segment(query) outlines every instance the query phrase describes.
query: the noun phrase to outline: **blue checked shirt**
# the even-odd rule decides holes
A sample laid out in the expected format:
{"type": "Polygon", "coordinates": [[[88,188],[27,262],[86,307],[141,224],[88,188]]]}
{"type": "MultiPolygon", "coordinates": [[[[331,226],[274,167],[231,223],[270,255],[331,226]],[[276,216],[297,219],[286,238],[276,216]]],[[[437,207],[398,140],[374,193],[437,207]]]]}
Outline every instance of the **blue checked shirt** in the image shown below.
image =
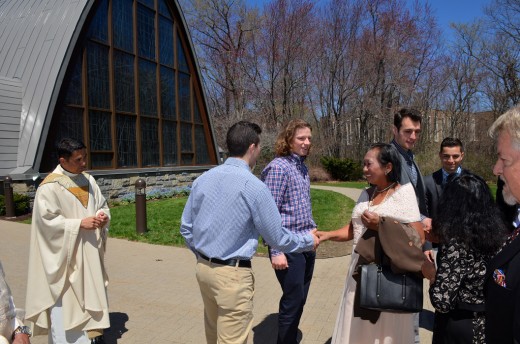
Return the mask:
{"type": "MultiPolygon", "coordinates": [[[[449,173],[442,168],[441,170],[442,172],[442,178],[443,176],[442,182],[442,186],[444,186],[447,182],[450,175],[449,173]]],[[[458,176],[459,175],[461,174],[462,170],[463,169],[459,166],[454,174],[458,176]]]]}
{"type": "MultiPolygon", "coordinates": [[[[282,225],[294,233],[303,234],[317,227],[312,215],[310,192],[310,180],[307,167],[304,163],[304,158],[292,153],[290,156],[278,157],[271,161],[262,172],[261,178],[270,190],[282,217],[282,225]]],[[[282,253],[274,247],[271,250],[271,255],[275,256],[282,253]]]]}
{"type": "Polygon", "coordinates": [[[211,258],[225,259],[251,259],[256,251],[260,234],[268,244],[280,250],[291,252],[305,251],[312,250],[314,242],[312,235],[296,235],[282,227],[282,220],[275,203],[269,190],[259,179],[252,174],[248,165],[244,160],[236,158],[228,158],[223,165],[218,166],[204,173],[194,181],[191,192],[182,215],[180,232],[185,239],[187,245],[198,257],[199,252],[211,258]]]}

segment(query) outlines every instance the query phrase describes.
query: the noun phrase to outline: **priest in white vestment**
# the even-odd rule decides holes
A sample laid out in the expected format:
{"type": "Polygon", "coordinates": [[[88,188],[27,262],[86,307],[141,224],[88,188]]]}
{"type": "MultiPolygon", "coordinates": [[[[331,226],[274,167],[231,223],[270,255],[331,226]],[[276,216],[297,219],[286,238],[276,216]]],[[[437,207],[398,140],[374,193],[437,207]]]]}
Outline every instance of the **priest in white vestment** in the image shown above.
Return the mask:
{"type": "Polygon", "coordinates": [[[62,139],[58,145],[59,164],[53,172],[46,177],[37,190],[33,208],[26,302],[26,320],[31,321],[34,335],[48,333],[49,343],[103,344],[103,329],[110,328],[107,294],[108,277],[105,268],[104,261],[107,233],[110,215],[107,203],[93,177],[84,172],[87,166],[87,157],[85,145],[73,139],[62,139]]]}

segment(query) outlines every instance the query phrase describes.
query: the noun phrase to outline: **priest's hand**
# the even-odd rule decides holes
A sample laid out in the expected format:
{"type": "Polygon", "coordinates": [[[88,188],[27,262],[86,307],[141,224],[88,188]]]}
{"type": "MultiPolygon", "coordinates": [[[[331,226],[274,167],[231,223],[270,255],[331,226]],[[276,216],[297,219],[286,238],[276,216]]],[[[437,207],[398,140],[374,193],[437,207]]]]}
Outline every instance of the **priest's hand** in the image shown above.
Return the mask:
{"type": "Polygon", "coordinates": [[[81,220],[80,229],[89,230],[94,230],[102,227],[102,220],[96,216],[90,216],[92,217],[88,217],[81,220]]]}
{"type": "Polygon", "coordinates": [[[12,344],[30,344],[29,336],[27,334],[23,334],[19,333],[21,334],[16,334],[13,339],[12,344]]]}
{"type": "Polygon", "coordinates": [[[101,223],[100,228],[101,228],[105,227],[109,220],[109,217],[103,211],[99,211],[97,218],[100,219],[101,223]]]}

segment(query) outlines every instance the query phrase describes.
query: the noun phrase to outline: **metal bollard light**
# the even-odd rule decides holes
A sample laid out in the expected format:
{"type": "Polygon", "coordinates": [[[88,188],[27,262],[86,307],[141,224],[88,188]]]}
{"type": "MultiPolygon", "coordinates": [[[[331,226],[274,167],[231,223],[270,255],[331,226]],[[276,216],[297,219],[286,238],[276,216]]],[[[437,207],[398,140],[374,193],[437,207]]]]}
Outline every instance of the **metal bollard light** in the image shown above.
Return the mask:
{"type": "Polygon", "coordinates": [[[15,207],[13,190],[12,185],[12,178],[8,176],[7,175],[4,179],[4,190],[5,200],[6,216],[7,218],[14,217],[15,217],[15,207]]]}
{"type": "Polygon", "coordinates": [[[146,181],[140,178],[135,182],[135,193],[136,215],[136,230],[138,234],[144,234],[147,229],[147,225],[146,202],[146,181]]]}

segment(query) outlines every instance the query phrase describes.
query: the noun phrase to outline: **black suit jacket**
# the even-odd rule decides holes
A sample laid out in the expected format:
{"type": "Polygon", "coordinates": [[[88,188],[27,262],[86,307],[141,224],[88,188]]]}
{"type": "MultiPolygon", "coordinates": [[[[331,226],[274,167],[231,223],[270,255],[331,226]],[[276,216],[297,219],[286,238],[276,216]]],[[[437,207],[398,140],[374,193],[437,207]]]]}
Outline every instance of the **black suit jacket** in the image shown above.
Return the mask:
{"type": "Polygon", "coordinates": [[[424,179],[425,191],[426,205],[427,211],[426,215],[431,218],[434,218],[436,215],[436,209],[440,198],[442,194],[442,182],[443,178],[442,169],[439,169],[432,174],[425,177],[424,179]]]}
{"type": "MultiPolygon", "coordinates": [[[[419,208],[421,214],[427,216],[427,211],[425,199],[425,188],[423,178],[419,168],[415,162],[413,162],[417,172],[417,185],[413,185],[417,199],[419,208]]],[[[405,157],[401,154],[398,149],[401,165],[400,185],[403,185],[411,182],[411,173],[409,168],[405,157]]]]}
{"type": "Polygon", "coordinates": [[[520,236],[504,247],[489,263],[485,278],[484,290],[485,294],[486,316],[486,343],[491,344],[520,344],[520,236]],[[503,270],[505,277],[506,287],[502,287],[495,282],[493,275],[494,269],[499,269],[503,270]]]}
{"type": "MultiPolygon", "coordinates": [[[[437,206],[440,199],[442,195],[443,189],[442,185],[443,177],[442,169],[439,169],[432,174],[425,177],[424,176],[425,193],[425,197],[427,212],[427,216],[431,218],[435,217],[437,213],[437,206]]],[[[467,172],[467,170],[462,169],[461,174],[467,172]]]]}

